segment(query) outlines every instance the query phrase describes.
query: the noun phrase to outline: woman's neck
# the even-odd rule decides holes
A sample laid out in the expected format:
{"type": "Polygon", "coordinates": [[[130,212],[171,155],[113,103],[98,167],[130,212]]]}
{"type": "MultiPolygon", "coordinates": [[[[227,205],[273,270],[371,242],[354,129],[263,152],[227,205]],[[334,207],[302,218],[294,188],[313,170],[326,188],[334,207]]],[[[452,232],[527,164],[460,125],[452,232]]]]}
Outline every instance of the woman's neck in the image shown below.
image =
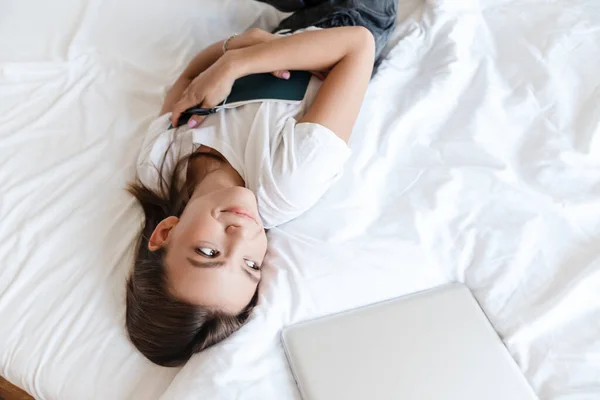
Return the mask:
{"type": "Polygon", "coordinates": [[[188,192],[191,198],[201,196],[211,192],[235,186],[245,186],[245,183],[239,174],[224,158],[218,157],[213,153],[208,154],[203,153],[190,159],[188,165],[187,176],[188,192]]]}

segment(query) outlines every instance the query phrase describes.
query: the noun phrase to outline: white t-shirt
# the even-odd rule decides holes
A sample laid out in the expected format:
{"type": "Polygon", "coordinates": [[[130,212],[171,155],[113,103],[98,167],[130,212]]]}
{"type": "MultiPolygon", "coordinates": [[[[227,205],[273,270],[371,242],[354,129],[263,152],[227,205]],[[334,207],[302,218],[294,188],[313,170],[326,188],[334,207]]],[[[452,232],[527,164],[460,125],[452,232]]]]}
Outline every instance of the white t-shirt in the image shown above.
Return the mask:
{"type": "MultiPolygon", "coordinates": [[[[168,130],[170,114],[162,115],[150,125],[138,161],[138,175],[143,184],[151,188],[158,188],[159,181],[158,170],[166,154],[166,160],[163,170],[163,178],[169,182],[176,164],[180,159],[191,154],[202,145],[210,147],[221,153],[244,180],[246,187],[254,192],[257,197],[258,207],[265,228],[271,228],[287,222],[299,216],[313,206],[339,177],[351,152],[345,142],[324,126],[314,123],[297,123],[296,119],[302,116],[312,102],[321,84],[317,78],[312,77],[305,96],[301,102],[289,103],[278,101],[269,101],[248,104],[232,109],[228,109],[208,116],[199,127],[191,129],[186,126],[168,130]]],[[[186,176],[184,167],[181,181],[186,176]]]]}

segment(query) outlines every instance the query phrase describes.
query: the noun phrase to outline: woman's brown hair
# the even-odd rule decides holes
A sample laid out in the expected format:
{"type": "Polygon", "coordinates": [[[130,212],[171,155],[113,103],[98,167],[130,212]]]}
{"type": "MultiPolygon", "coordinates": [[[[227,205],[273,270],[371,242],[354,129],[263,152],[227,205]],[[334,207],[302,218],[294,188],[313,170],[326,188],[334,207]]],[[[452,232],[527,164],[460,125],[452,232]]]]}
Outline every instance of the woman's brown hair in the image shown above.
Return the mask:
{"type": "MultiPolygon", "coordinates": [[[[221,311],[196,305],[179,300],[169,293],[164,265],[165,249],[154,251],[148,250],[148,241],[157,225],[164,219],[170,216],[180,216],[189,200],[187,187],[178,184],[179,171],[187,164],[187,158],[179,161],[168,184],[164,179],[159,178],[159,191],[151,190],[138,179],[128,186],[128,190],[139,202],[143,209],[145,221],[138,243],[132,272],[127,282],[126,299],[126,326],[130,339],[137,349],[151,361],[162,366],[177,366],[183,364],[194,354],[224,339],[240,328],[248,318],[257,300],[257,292],[247,306],[239,315],[230,315],[221,311]]],[[[158,172],[158,177],[163,177],[164,161],[158,172]]]]}

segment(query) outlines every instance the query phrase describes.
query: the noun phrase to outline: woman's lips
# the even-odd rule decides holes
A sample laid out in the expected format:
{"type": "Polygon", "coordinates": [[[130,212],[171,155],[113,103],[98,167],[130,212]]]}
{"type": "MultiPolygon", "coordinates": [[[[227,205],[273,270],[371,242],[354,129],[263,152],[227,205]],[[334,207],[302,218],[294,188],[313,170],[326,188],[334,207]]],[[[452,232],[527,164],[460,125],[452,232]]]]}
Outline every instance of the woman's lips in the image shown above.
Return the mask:
{"type": "Polygon", "coordinates": [[[258,225],[262,225],[257,221],[256,217],[249,212],[249,211],[244,208],[240,207],[234,207],[223,210],[223,212],[229,212],[245,218],[249,219],[253,221],[258,225]]]}

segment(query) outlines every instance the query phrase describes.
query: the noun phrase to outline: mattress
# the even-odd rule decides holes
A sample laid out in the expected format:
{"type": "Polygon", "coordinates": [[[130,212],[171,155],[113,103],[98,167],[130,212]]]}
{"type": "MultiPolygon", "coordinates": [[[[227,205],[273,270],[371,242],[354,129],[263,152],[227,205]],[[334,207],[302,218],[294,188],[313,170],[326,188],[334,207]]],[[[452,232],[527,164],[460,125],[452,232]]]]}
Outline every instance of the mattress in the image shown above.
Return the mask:
{"type": "Polygon", "coordinates": [[[353,154],[341,179],[310,212],[272,232],[258,306],[248,324],[227,340],[195,356],[182,368],[162,368],[147,362],[127,340],[124,328],[124,282],[132,262],[133,248],[142,219],[141,210],[123,188],[132,177],[145,130],[156,114],[166,89],[195,53],[211,42],[251,26],[273,27],[282,15],[263,4],[248,0],[159,1],[65,0],[50,3],[39,0],[21,0],[0,5],[0,374],[40,399],[300,399],[279,340],[279,329],[289,324],[454,281],[464,282],[473,292],[540,399],[583,400],[600,399],[600,73],[600,6],[594,0],[538,0],[402,1],[398,27],[385,60],[371,84],[350,144],[353,154]]]}

